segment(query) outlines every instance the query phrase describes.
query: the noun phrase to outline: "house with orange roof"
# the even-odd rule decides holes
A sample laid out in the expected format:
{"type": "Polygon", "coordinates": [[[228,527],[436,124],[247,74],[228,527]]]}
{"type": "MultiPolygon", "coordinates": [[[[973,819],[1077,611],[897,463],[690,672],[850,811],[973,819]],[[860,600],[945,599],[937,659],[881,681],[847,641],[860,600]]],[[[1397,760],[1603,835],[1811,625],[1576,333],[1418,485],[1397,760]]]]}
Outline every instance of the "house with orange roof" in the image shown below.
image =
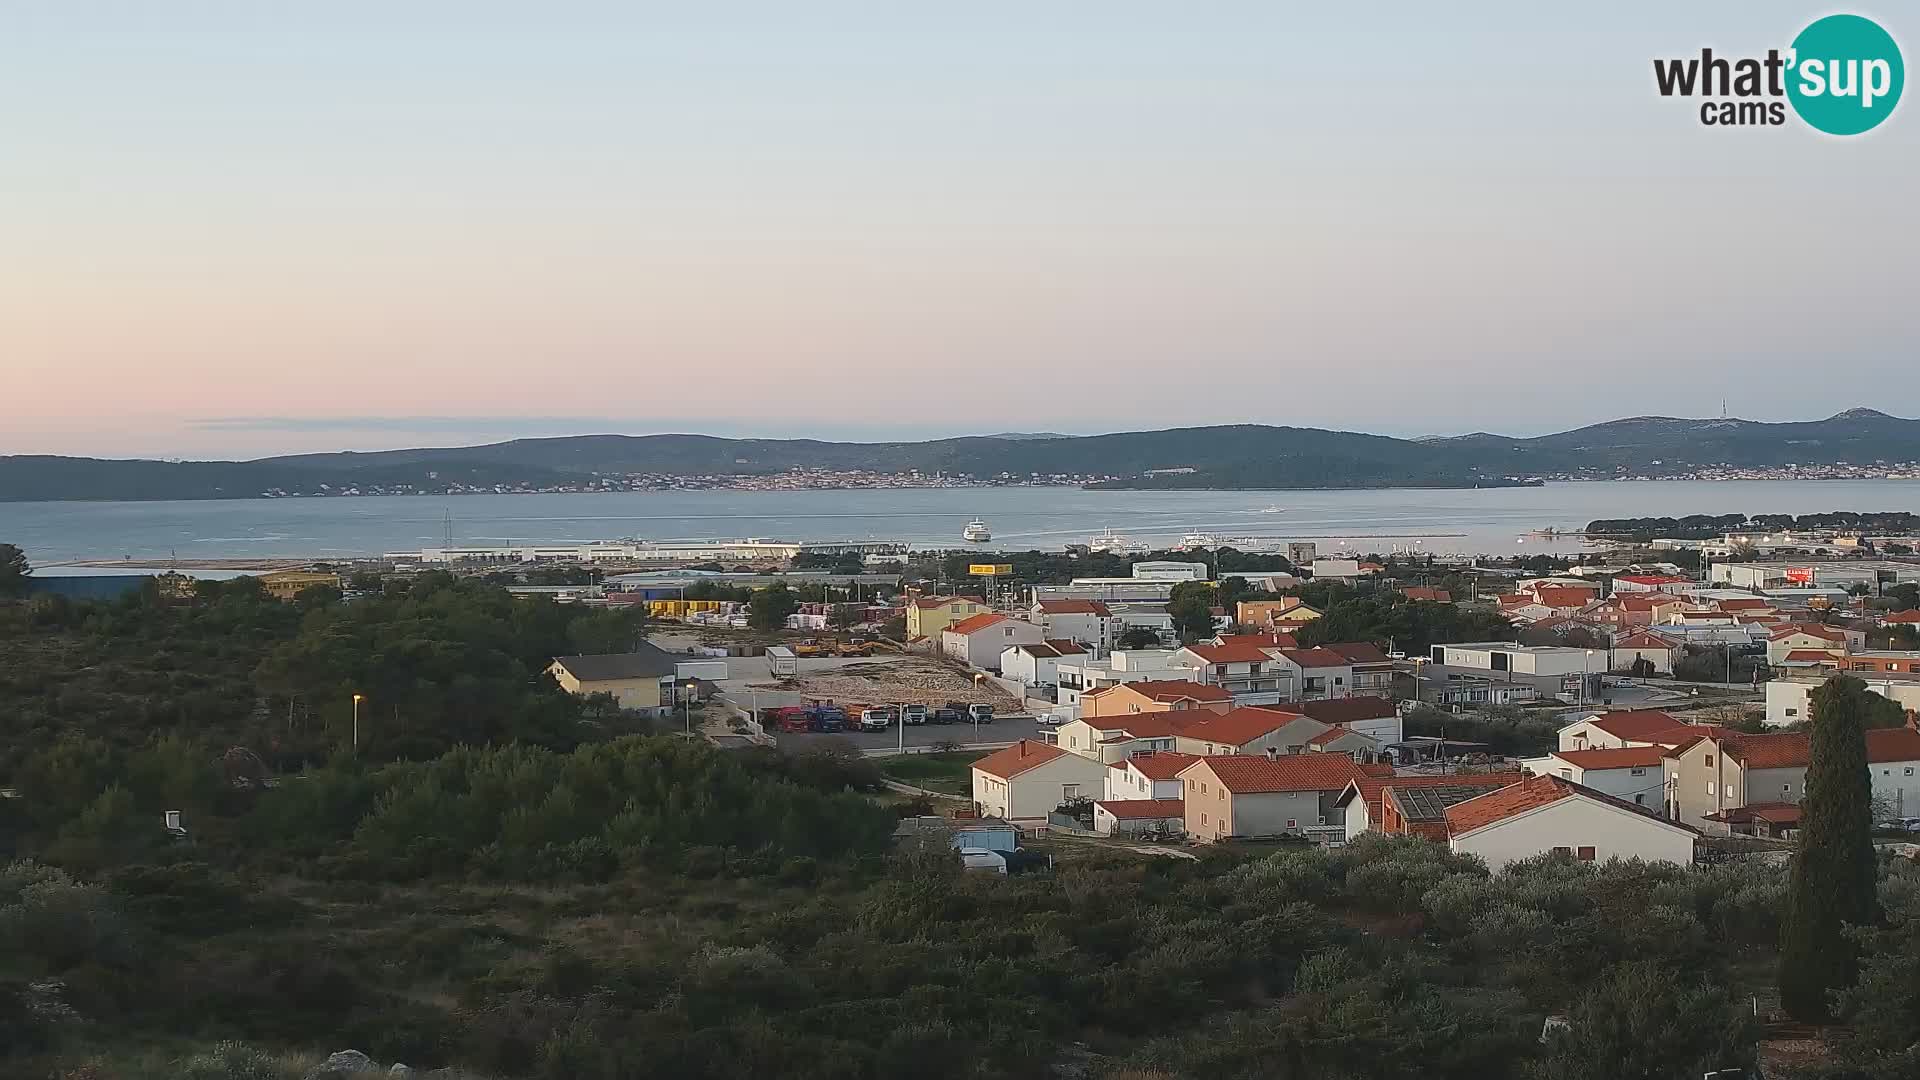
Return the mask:
{"type": "MultiPolygon", "coordinates": [[[[1524,772],[1505,771],[1482,773],[1426,774],[1399,776],[1363,776],[1351,782],[1335,800],[1335,808],[1345,829],[1345,837],[1349,842],[1369,831],[1387,831],[1382,824],[1385,819],[1385,793],[1388,788],[1397,788],[1403,791],[1428,787],[1464,788],[1476,793],[1518,782],[1526,777],[1524,772]]],[[[1438,839],[1445,841],[1444,833],[1438,839]]]]}
{"type": "Polygon", "coordinates": [[[1821,651],[1841,655],[1855,649],[1865,649],[1865,632],[1817,623],[1789,623],[1775,628],[1768,634],[1767,655],[1769,665],[1782,663],[1788,653],[1796,651],[1821,651]]]}
{"type": "Polygon", "coordinates": [[[1103,794],[1107,770],[1100,762],[1036,741],[1025,739],[975,761],[972,766],[973,800],[977,811],[984,816],[1000,817],[1017,823],[1042,820],[1062,803],[1078,799],[1094,799],[1103,794]]]}
{"type": "Polygon", "coordinates": [[[1177,798],[1114,801],[1104,800],[1095,803],[1093,822],[1095,832],[1102,835],[1136,835],[1150,833],[1162,836],[1175,836],[1184,833],[1184,802],[1177,798]]]}
{"type": "Polygon", "coordinates": [[[1228,644],[1192,644],[1175,651],[1168,661],[1169,665],[1189,671],[1191,680],[1227,690],[1240,704],[1269,704],[1292,699],[1296,695],[1295,667],[1281,658],[1282,647],[1266,643],[1256,635],[1232,635],[1228,644]]]}
{"type": "MultiPolygon", "coordinates": [[[[1810,756],[1810,735],[1804,731],[1749,734],[1720,729],[1716,733],[1698,736],[1668,751],[1662,765],[1667,779],[1667,814],[1675,820],[1702,827],[1714,824],[1710,816],[1754,803],[1799,803],[1805,796],[1805,775],[1810,756]]],[[[1902,817],[1920,814],[1920,737],[1910,713],[1908,726],[1868,730],[1865,735],[1868,765],[1874,801],[1881,814],[1902,817]]]]}
{"type": "Polygon", "coordinates": [[[1401,596],[1412,602],[1452,603],[1453,599],[1449,590],[1423,586],[1408,586],[1400,589],[1401,596]]]}
{"type": "Polygon", "coordinates": [[[1685,600],[1662,593],[1619,593],[1582,611],[1580,617],[1587,620],[1602,623],[1617,630],[1663,623],[1668,613],[1681,610],[1688,606],[1685,600]]]}
{"type": "Polygon", "coordinates": [[[982,598],[974,596],[923,596],[912,599],[905,606],[907,633],[910,639],[932,639],[937,642],[942,631],[950,625],[968,617],[991,610],[982,598]]]}
{"type": "Polygon", "coordinates": [[[1683,587],[1693,584],[1692,579],[1674,575],[1621,575],[1613,578],[1613,586],[1615,594],[1639,592],[1661,592],[1674,587],[1683,587]]]}
{"type": "Polygon", "coordinates": [[[1878,622],[1882,627],[1905,626],[1913,626],[1920,627],[1920,609],[1910,609],[1885,614],[1879,617],[1878,622]]]}
{"type": "Polygon", "coordinates": [[[1561,853],[1586,862],[1633,858],[1690,865],[1699,834],[1695,829],[1658,816],[1645,808],[1554,775],[1538,775],[1447,806],[1444,810],[1448,846],[1457,853],[1479,856],[1496,874],[1513,863],[1547,853],[1561,853]]]}
{"type": "Polygon", "coordinates": [[[1533,775],[1555,775],[1647,808],[1665,811],[1666,787],[1663,760],[1669,749],[1661,745],[1637,745],[1624,747],[1557,751],[1542,757],[1521,760],[1522,767],[1533,775]]]}
{"type": "Polygon", "coordinates": [[[1003,652],[1009,647],[1025,644],[1038,644],[1045,640],[1045,633],[1039,625],[990,612],[985,612],[963,619],[941,631],[942,652],[948,657],[977,670],[999,672],[1003,652]]]}
{"type": "Polygon", "coordinates": [[[1175,712],[1198,709],[1224,714],[1234,706],[1231,694],[1222,687],[1181,680],[1144,680],[1117,684],[1082,695],[1080,699],[1081,718],[1092,719],[1156,712],[1175,712]]]}
{"type": "Polygon", "coordinates": [[[1071,752],[1105,764],[1121,762],[1138,753],[1177,750],[1178,734],[1202,717],[1214,716],[1212,712],[1179,710],[1096,717],[1079,717],[1060,726],[1056,732],[1054,745],[1071,752]]]}
{"type": "Polygon", "coordinates": [[[1289,756],[1231,755],[1201,758],[1180,773],[1186,834],[1203,842],[1288,835],[1316,835],[1336,837],[1345,832],[1339,824],[1329,833],[1325,829],[1336,820],[1334,802],[1350,783],[1367,775],[1351,760],[1340,755],[1302,754],[1289,756]]]}
{"type": "Polygon", "coordinates": [[[1611,646],[1612,665],[1615,671],[1632,672],[1640,660],[1646,660],[1655,674],[1672,676],[1675,659],[1680,655],[1680,646],[1673,640],[1647,630],[1637,630],[1616,639],[1611,646]]]}
{"type": "Polygon", "coordinates": [[[1312,739],[1330,730],[1330,726],[1300,714],[1272,708],[1234,708],[1223,715],[1200,716],[1175,731],[1175,748],[1182,752],[1199,755],[1272,754],[1288,755],[1305,753],[1312,749],[1312,739]]]}
{"type": "Polygon", "coordinates": [[[1118,762],[1109,763],[1103,798],[1112,801],[1139,799],[1179,799],[1182,795],[1182,786],[1178,778],[1181,771],[1198,760],[1198,756],[1174,751],[1145,751],[1118,762]]]}
{"type": "MultiPolygon", "coordinates": [[[[1351,670],[1346,686],[1347,695],[1369,695],[1390,698],[1395,674],[1395,662],[1375,644],[1369,641],[1326,643],[1318,647],[1334,653],[1345,659],[1351,670]]],[[[1345,695],[1330,695],[1337,698],[1345,695]]]]}
{"type": "Polygon", "coordinates": [[[1270,708],[1301,714],[1331,726],[1346,728],[1367,736],[1382,745],[1402,741],[1404,734],[1403,719],[1396,703],[1387,698],[1371,695],[1359,695],[1350,697],[1288,703],[1270,708]]]}
{"type": "Polygon", "coordinates": [[[1033,604],[1028,619],[1044,628],[1048,639],[1064,639],[1077,642],[1090,649],[1097,655],[1104,655],[1111,650],[1126,627],[1107,604],[1097,599],[1043,599],[1033,604]]]}
{"type": "Polygon", "coordinates": [[[1682,726],[1683,722],[1669,713],[1659,710],[1616,710],[1591,713],[1560,728],[1557,733],[1558,750],[1573,750],[1657,745],[1648,738],[1682,726]]]}

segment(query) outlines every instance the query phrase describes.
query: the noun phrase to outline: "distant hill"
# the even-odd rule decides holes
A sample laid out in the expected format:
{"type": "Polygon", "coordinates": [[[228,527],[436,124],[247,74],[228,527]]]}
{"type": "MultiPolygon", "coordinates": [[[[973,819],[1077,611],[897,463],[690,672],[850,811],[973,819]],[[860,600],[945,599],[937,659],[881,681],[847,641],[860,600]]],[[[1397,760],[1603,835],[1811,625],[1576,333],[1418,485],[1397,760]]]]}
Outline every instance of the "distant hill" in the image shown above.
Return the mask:
{"type": "Polygon", "coordinates": [[[35,456],[0,457],[0,501],[80,499],[114,500],[240,498],[274,491],[306,494],[367,488],[437,491],[457,487],[588,485],[600,477],[766,475],[798,467],[999,477],[1103,477],[1095,486],[1122,488],[1334,488],[1507,486],[1541,476],[1674,473],[1712,464],[1748,467],[1920,461],[1920,422],[1856,408],[1816,422],[1764,423],[1735,419],[1629,418],[1532,439],[1490,434],[1408,439],[1308,428],[1256,425],[1197,427],[1088,436],[1014,433],[913,442],[855,443],[808,440],[736,439],[687,434],[578,436],[516,440],[479,446],[292,455],[245,461],[172,462],[35,456]]]}

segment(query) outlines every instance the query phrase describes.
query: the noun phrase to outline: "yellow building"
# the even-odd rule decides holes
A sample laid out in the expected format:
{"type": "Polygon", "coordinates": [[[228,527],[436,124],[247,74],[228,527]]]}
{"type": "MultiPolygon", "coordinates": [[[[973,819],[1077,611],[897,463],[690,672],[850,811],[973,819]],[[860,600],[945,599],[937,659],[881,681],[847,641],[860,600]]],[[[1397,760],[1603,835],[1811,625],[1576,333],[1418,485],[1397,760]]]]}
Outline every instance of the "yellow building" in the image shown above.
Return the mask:
{"type": "Polygon", "coordinates": [[[908,604],[906,610],[907,633],[909,638],[936,637],[953,624],[977,614],[988,612],[990,608],[982,598],[967,596],[948,596],[944,597],[921,597],[908,604]]]}
{"type": "Polygon", "coordinates": [[[257,579],[269,595],[278,600],[287,601],[295,599],[306,589],[321,586],[338,589],[342,583],[338,573],[290,570],[262,574],[257,579]]]}
{"type": "Polygon", "coordinates": [[[1296,597],[1282,597],[1274,600],[1242,601],[1237,604],[1236,621],[1240,626],[1289,631],[1321,616],[1321,612],[1303,603],[1296,597]]]}
{"type": "Polygon", "coordinates": [[[557,657],[548,669],[563,689],[577,696],[608,694],[623,708],[657,716],[670,712],[674,705],[676,663],[672,656],[657,648],[643,643],[641,652],[557,657]]]}

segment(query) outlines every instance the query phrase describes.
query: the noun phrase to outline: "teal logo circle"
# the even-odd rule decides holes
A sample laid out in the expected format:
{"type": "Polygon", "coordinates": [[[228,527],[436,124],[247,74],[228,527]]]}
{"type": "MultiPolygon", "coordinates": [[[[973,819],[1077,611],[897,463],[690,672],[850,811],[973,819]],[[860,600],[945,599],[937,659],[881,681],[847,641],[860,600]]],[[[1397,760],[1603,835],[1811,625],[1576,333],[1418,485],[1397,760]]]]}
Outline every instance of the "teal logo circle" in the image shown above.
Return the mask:
{"type": "Polygon", "coordinates": [[[1787,88],[1788,100],[1801,119],[1819,131],[1835,135],[1855,135],[1873,129],[1889,116],[1899,101],[1904,85],[1904,67],[1898,44],[1878,23],[1859,15],[1841,14],[1824,17],[1808,25],[1793,41],[1787,88]]]}

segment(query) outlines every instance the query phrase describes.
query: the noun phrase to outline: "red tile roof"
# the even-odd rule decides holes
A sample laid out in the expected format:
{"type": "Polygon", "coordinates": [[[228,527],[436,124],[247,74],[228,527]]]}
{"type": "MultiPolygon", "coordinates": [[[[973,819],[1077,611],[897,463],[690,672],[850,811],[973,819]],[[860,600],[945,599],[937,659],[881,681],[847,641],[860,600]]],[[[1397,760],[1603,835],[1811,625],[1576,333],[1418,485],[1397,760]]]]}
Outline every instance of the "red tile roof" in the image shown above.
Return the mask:
{"type": "Polygon", "coordinates": [[[1320,648],[1337,654],[1354,664],[1387,664],[1392,662],[1377,646],[1370,642],[1343,642],[1323,644],[1320,648]]]}
{"type": "Polygon", "coordinates": [[[1739,611],[1751,611],[1757,609],[1770,609],[1775,607],[1765,599],[1757,598],[1726,598],[1715,601],[1715,605],[1722,611],[1734,612],[1739,611]]]}
{"type": "Polygon", "coordinates": [[[1703,815],[1706,820],[1730,823],[1748,823],[1754,821],[1764,821],[1772,824],[1791,825],[1800,822],[1802,811],[1798,804],[1776,802],[1750,804],[1703,815]]]}
{"type": "Polygon", "coordinates": [[[1347,667],[1351,662],[1343,655],[1326,646],[1304,649],[1293,649],[1281,650],[1281,654],[1301,668],[1347,667]]]}
{"type": "Polygon", "coordinates": [[[1836,650],[1795,649],[1789,651],[1784,658],[1784,662],[1837,662],[1836,650]]]}
{"type": "Polygon", "coordinates": [[[1450,603],[1452,599],[1449,590],[1427,587],[1405,587],[1400,591],[1407,600],[1444,603],[1450,603]]]}
{"type": "MultiPolygon", "coordinates": [[[[1207,710],[1145,712],[1121,716],[1082,718],[1096,732],[1123,732],[1134,738],[1166,738],[1185,733],[1195,722],[1194,717],[1215,715],[1207,710]]],[[[1125,741],[1122,739],[1104,739],[1101,741],[1125,741]]]]}
{"type": "Polygon", "coordinates": [[[1886,623],[1905,624],[1920,623],[1920,609],[1914,609],[1891,613],[1883,617],[1882,621],[1886,623]]]}
{"type": "Polygon", "coordinates": [[[1572,609],[1581,607],[1595,599],[1598,591],[1572,587],[1541,587],[1534,591],[1535,602],[1554,609],[1572,609]]]}
{"type": "Polygon", "coordinates": [[[1276,631],[1266,633],[1230,635],[1218,635],[1213,642],[1213,646],[1253,646],[1257,648],[1298,648],[1297,640],[1292,634],[1276,631]]]}
{"type": "Polygon", "coordinates": [[[1665,575],[1632,575],[1616,577],[1615,581],[1625,581],[1637,584],[1656,587],[1671,584],[1687,583],[1690,579],[1682,577],[1665,575]]]}
{"type": "Polygon", "coordinates": [[[1057,658],[1061,656],[1083,654],[1085,650],[1076,643],[1063,640],[1049,640],[1041,643],[1016,645],[1011,647],[1038,658],[1057,658]]]}
{"type": "Polygon", "coordinates": [[[1789,623],[1774,629],[1769,636],[1769,640],[1779,640],[1798,634],[1803,634],[1828,640],[1845,642],[1845,634],[1840,630],[1819,624],[1789,623]]]}
{"type": "Polygon", "coordinates": [[[1635,650],[1648,649],[1657,649],[1674,650],[1678,646],[1659,635],[1644,630],[1629,635],[1614,644],[1614,648],[1635,650]]]}
{"type": "Polygon", "coordinates": [[[1234,708],[1223,714],[1199,713],[1198,721],[1190,721],[1181,733],[1185,737],[1204,740],[1223,745],[1242,746],[1270,733],[1285,727],[1299,719],[1298,715],[1256,708],[1234,708]]]}
{"type": "Polygon", "coordinates": [[[1046,639],[1045,644],[1055,649],[1058,654],[1063,656],[1068,655],[1083,654],[1087,651],[1079,642],[1068,639],[1046,639]]]}
{"type": "Polygon", "coordinates": [[[1143,799],[1139,800],[1099,800],[1094,804],[1117,819],[1126,820],[1183,818],[1184,804],[1182,799],[1143,799]]]}
{"type": "Polygon", "coordinates": [[[1680,725],[1680,721],[1664,711],[1652,710],[1622,710],[1600,714],[1591,718],[1593,727],[1623,740],[1644,741],[1648,735],[1669,730],[1680,725]]]}
{"type": "Polygon", "coordinates": [[[1659,767],[1666,752],[1665,746],[1657,746],[1557,751],[1552,755],[1584,770],[1601,770],[1636,767],[1640,768],[1659,767]]]}
{"type": "Polygon", "coordinates": [[[1783,733],[1761,734],[1730,733],[1717,739],[1723,753],[1752,769],[1792,768],[1807,766],[1810,754],[1810,736],[1805,733],[1783,733]]]}
{"type": "Polygon", "coordinates": [[[1187,767],[1200,759],[1200,755],[1168,751],[1147,751],[1135,754],[1122,763],[1122,767],[1130,768],[1137,771],[1150,780],[1172,780],[1187,767]]]}
{"type": "Polygon", "coordinates": [[[1092,600],[1077,599],[1041,600],[1036,606],[1042,613],[1055,615],[1066,614],[1083,614],[1110,617],[1111,611],[1104,603],[1092,600]]]}
{"type": "Polygon", "coordinates": [[[1909,727],[1874,729],[1866,731],[1867,755],[1869,761],[1874,763],[1920,761],[1920,733],[1909,727]]]}
{"type": "Polygon", "coordinates": [[[1123,686],[1156,702],[1171,702],[1186,699],[1205,702],[1231,701],[1231,693],[1222,687],[1181,680],[1145,680],[1107,687],[1084,696],[1089,697],[1103,693],[1108,693],[1123,686]]]}
{"type": "Polygon", "coordinates": [[[1270,758],[1258,755],[1227,755],[1206,757],[1189,767],[1189,771],[1205,768],[1210,770],[1224,788],[1235,795],[1308,791],[1338,791],[1364,775],[1349,757],[1331,754],[1295,754],[1270,758]]]}
{"type": "Polygon", "coordinates": [[[1387,698],[1368,695],[1341,698],[1292,703],[1285,706],[1269,707],[1279,711],[1286,711],[1306,715],[1325,724],[1344,725],[1363,720],[1390,718],[1397,714],[1397,705],[1387,698]]]}
{"type": "Polygon", "coordinates": [[[964,619],[945,628],[945,632],[968,635],[1006,620],[1006,616],[993,613],[980,613],[964,619]]]}
{"type": "Polygon", "coordinates": [[[1013,745],[1002,749],[973,762],[972,768],[1003,779],[1010,779],[1065,755],[1068,751],[1036,741],[1023,739],[1013,745]]]}
{"type": "Polygon", "coordinates": [[[1365,764],[1359,766],[1364,776],[1371,778],[1391,778],[1394,774],[1393,765],[1382,762],[1365,764]]]}
{"type": "Polygon", "coordinates": [[[1698,832],[1687,826],[1658,817],[1646,808],[1556,776],[1540,774],[1446,808],[1449,833],[1456,837],[1570,797],[1582,797],[1624,809],[1659,823],[1692,832],[1698,832]]]}

